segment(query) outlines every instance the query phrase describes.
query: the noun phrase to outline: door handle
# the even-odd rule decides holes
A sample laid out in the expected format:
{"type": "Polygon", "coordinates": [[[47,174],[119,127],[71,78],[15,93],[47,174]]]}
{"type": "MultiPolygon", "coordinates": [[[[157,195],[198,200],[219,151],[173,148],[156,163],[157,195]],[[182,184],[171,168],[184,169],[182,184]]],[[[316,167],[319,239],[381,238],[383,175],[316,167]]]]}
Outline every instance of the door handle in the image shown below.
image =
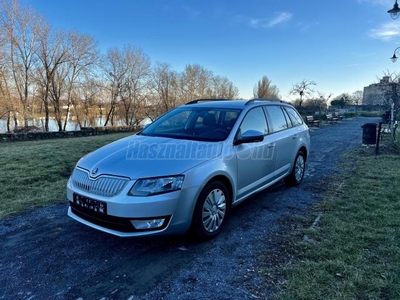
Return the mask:
{"type": "Polygon", "coordinates": [[[298,137],[297,133],[296,135],[293,136],[293,139],[297,139],[298,137]]]}
{"type": "Polygon", "coordinates": [[[276,144],[274,143],[270,143],[272,144],[269,144],[268,148],[272,148],[275,147],[276,144]]]}

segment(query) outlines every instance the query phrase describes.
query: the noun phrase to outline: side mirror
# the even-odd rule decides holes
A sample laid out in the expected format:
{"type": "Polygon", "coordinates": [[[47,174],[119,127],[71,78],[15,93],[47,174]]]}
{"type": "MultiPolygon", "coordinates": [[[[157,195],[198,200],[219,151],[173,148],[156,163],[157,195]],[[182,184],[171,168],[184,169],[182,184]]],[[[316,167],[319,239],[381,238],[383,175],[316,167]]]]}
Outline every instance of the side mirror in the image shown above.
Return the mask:
{"type": "Polygon", "coordinates": [[[234,145],[239,145],[245,143],[252,143],[259,142],[263,141],[264,137],[264,135],[262,132],[254,130],[248,130],[242,134],[238,134],[237,138],[234,142],[234,145]]]}

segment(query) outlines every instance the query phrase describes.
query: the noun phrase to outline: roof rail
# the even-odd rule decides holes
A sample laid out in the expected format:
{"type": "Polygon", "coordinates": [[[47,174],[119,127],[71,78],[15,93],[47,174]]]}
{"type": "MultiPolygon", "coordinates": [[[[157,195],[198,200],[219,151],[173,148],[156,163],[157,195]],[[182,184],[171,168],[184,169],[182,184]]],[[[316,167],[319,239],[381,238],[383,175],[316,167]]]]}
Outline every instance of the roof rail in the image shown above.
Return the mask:
{"type": "Polygon", "coordinates": [[[249,105],[257,101],[261,101],[278,102],[283,103],[285,102],[277,98],[253,98],[255,99],[251,99],[247,101],[245,105],[249,105]]]}
{"type": "Polygon", "coordinates": [[[189,102],[188,102],[184,105],[199,103],[199,102],[214,101],[227,101],[231,99],[217,98],[205,98],[203,99],[199,99],[193,100],[189,102]]]}

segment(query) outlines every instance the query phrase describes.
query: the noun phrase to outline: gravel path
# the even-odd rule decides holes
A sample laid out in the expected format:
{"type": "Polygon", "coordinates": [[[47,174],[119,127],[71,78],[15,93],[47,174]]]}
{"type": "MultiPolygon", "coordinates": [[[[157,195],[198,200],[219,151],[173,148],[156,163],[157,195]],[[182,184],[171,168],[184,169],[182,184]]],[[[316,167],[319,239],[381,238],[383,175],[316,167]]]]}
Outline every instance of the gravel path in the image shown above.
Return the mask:
{"type": "Polygon", "coordinates": [[[187,236],[158,238],[122,239],[86,227],[66,216],[67,204],[49,206],[0,222],[0,299],[139,299],[254,299],[268,297],[272,287],[265,286],[263,278],[260,274],[257,259],[265,253],[274,253],[279,256],[279,245],[282,238],[280,220],[294,215],[306,213],[309,204],[319,200],[319,192],[314,184],[335,170],[341,153],[349,149],[360,146],[362,138],[361,124],[380,121],[376,118],[358,118],[331,125],[323,125],[311,134],[312,150],[309,157],[306,176],[302,186],[291,189],[280,183],[257,195],[233,209],[228,223],[219,237],[211,241],[200,243],[187,236]]]}

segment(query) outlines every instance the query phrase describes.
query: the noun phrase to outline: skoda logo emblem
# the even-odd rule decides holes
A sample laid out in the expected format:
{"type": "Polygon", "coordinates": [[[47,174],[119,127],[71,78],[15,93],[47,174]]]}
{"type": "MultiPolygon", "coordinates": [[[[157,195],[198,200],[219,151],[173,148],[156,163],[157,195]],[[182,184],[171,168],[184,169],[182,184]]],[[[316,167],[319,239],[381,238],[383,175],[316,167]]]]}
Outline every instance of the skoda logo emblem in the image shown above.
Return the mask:
{"type": "Polygon", "coordinates": [[[91,175],[93,175],[93,176],[97,174],[99,169],[97,167],[93,169],[92,168],[91,175]]]}

